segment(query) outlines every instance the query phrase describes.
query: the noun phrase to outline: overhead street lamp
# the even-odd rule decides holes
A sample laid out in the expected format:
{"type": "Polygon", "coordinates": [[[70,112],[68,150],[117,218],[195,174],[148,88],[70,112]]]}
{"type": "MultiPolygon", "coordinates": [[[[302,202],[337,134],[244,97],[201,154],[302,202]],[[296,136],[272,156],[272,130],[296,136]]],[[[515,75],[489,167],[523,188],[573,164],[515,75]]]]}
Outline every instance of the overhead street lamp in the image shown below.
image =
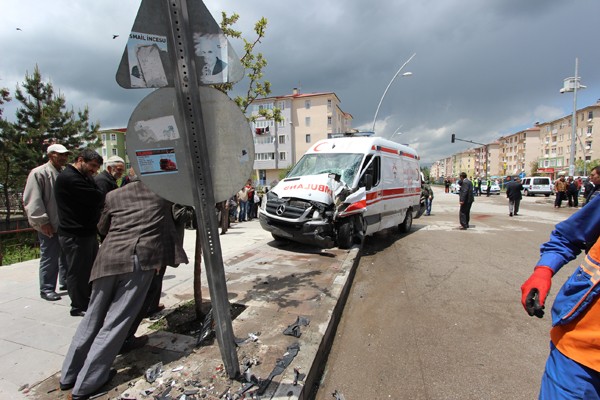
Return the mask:
{"type": "Polygon", "coordinates": [[[577,95],[577,89],[586,89],[586,86],[580,84],[580,78],[578,75],[578,57],[575,60],[575,76],[564,79],[564,83],[563,88],[559,90],[561,94],[567,92],[573,92],[573,102],[572,125],[572,133],[570,149],[569,164],[569,175],[574,177],[575,169],[575,159],[576,137],[576,129],[577,95]]]}
{"type": "MultiPolygon", "coordinates": [[[[372,131],[375,132],[375,127],[376,121],[380,107],[385,96],[388,90],[393,82],[397,77],[402,70],[412,59],[416,54],[415,52],[398,70],[393,77],[389,83],[384,91],[382,96],[377,107],[373,120],[372,131]]],[[[411,76],[413,72],[406,72],[401,76],[411,76]]]]}

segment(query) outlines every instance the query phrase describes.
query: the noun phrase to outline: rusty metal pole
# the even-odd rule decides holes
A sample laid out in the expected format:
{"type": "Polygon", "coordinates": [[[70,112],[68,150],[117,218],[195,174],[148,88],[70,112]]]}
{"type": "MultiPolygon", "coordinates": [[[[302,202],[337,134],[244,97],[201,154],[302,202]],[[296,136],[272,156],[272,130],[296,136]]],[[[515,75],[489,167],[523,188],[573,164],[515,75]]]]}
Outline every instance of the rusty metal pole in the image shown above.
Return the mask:
{"type": "Polygon", "coordinates": [[[216,328],[216,336],[225,368],[230,378],[237,378],[240,374],[240,370],[233,331],[219,236],[212,179],[210,169],[206,136],[204,126],[198,80],[196,70],[194,48],[186,0],[167,0],[169,20],[168,52],[175,70],[175,88],[179,109],[185,125],[184,129],[188,144],[186,153],[195,185],[192,187],[198,227],[206,269],[216,328]]]}

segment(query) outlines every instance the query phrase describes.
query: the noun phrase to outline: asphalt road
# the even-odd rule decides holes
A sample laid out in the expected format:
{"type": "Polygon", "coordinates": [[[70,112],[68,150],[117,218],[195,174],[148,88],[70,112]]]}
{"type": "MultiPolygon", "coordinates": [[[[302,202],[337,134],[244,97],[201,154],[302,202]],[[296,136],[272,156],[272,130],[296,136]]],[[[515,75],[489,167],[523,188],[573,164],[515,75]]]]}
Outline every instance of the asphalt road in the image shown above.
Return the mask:
{"type": "MultiPolygon", "coordinates": [[[[539,245],[547,240],[555,224],[567,218],[575,210],[567,208],[555,209],[552,204],[554,197],[523,198],[519,217],[509,217],[505,194],[488,197],[476,197],[471,214],[471,229],[458,231],[458,195],[443,193],[443,189],[436,186],[432,214],[415,221],[412,231],[405,235],[393,232],[380,233],[366,240],[350,293],[330,353],[316,399],[332,399],[336,390],[345,400],[404,399],[536,399],[548,351],[550,319],[529,318],[520,304],[520,287],[530,274],[539,256],[539,245]]],[[[574,261],[572,268],[566,267],[555,277],[549,299],[551,303],[558,288],[576,266],[574,261]]]]}

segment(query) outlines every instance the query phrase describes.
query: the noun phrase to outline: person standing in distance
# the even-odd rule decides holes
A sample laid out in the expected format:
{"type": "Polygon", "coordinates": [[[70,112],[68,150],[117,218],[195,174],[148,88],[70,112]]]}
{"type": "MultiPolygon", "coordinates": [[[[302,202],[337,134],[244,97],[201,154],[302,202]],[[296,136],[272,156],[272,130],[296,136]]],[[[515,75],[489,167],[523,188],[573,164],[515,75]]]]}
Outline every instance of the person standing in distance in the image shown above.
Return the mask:
{"type": "Polygon", "coordinates": [[[474,201],[473,186],[470,180],[467,179],[467,175],[464,171],[460,173],[461,183],[459,193],[459,200],[460,208],[459,213],[460,229],[464,230],[468,229],[469,225],[470,217],[470,211],[472,204],[474,201]]]}
{"type": "Polygon", "coordinates": [[[93,177],[103,162],[103,158],[96,152],[90,149],[84,149],[77,157],[75,162],[66,166],[65,170],[56,178],[55,193],[59,217],[59,240],[67,262],[67,281],[68,293],[71,300],[71,316],[83,316],[88,306],[91,291],[89,281],[92,266],[98,250],[97,230],[96,225],[99,219],[104,195],[95,182],[93,177]]]}
{"type": "Polygon", "coordinates": [[[57,232],[59,225],[58,211],[54,191],[55,184],[57,177],[67,163],[70,152],[62,144],[52,144],[47,148],[48,162],[33,169],[28,176],[23,195],[24,208],[30,225],[37,231],[40,245],[40,256],[39,277],[41,298],[50,301],[60,300],[61,296],[56,293],[57,276],[59,281],[59,288],[63,291],[66,287],[66,264],[62,255],[57,232]]]}
{"type": "Polygon", "coordinates": [[[506,185],[506,195],[509,200],[509,216],[518,215],[519,208],[522,197],[522,191],[523,187],[520,181],[520,178],[517,178],[513,181],[509,175],[507,178],[508,181],[506,185]]]}

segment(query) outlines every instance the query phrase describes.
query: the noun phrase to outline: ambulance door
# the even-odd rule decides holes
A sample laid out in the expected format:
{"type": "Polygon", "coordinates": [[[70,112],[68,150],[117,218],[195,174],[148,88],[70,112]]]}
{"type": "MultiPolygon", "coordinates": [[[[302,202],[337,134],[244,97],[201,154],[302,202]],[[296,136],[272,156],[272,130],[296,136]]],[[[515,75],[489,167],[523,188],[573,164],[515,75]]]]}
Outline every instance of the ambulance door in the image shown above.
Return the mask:
{"type": "Polygon", "coordinates": [[[365,157],[363,167],[367,170],[363,170],[361,180],[359,184],[364,186],[365,179],[365,175],[371,175],[373,183],[371,189],[366,192],[366,200],[367,204],[366,211],[364,215],[364,219],[367,224],[366,234],[368,235],[380,230],[381,219],[382,199],[383,194],[381,178],[381,159],[379,155],[370,154],[365,157]]]}

